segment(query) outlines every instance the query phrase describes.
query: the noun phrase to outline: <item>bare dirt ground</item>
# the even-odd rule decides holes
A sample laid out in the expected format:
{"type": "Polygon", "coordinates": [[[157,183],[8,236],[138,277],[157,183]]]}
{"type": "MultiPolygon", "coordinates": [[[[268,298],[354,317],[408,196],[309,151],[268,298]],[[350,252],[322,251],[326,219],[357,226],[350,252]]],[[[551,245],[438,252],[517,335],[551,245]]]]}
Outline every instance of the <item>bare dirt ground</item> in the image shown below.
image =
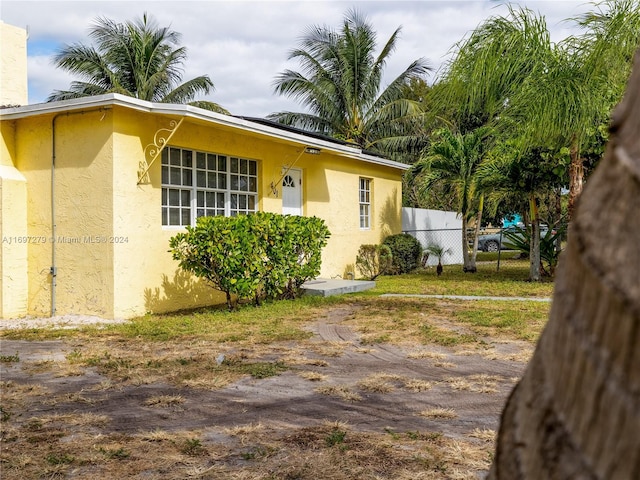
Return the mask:
{"type": "Polygon", "coordinates": [[[0,365],[2,421],[0,477],[4,479],[61,478],[362,479],[483,478],[490,463],[494,437],[505,398],[523,373],[532,345],[485,338],[480,347],[469,348],[417,345],[365,344],[345,320],[352,312],[347,308],[336,308],[308,325],[314,337],[302,346],[292,343],[257,348],[255,359],[284,366],[280,374],[261,379],[247,375],[221,389],[189,387],[158,381],[115,382],[93,367],[68,365],[75,348],[72,341],[43,341],[1,340],[1,350],[4,360],[0,365]]]}

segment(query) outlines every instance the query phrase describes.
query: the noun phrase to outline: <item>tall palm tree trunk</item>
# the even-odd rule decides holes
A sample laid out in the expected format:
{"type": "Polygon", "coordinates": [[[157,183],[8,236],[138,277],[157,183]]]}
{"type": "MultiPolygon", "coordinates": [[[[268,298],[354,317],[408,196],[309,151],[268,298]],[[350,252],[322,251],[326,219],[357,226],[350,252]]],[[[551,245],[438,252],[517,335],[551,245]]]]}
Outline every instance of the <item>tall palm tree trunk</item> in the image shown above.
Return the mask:
{"type": "MultiPolygon", "coordinates": [[[[561,202],[562,196],[562,190],[559,186],[555,194],[554,217],[554,226],[559,229],[562,228],[562,206],[561,202]]],[[[562,243],[564,239],[564,235],[558,235],[555,247],[558,254],[562,251],[562,243]]]]}
{"type": "Polygon", "coordinates": [[[540,266],[541,262],[540,247],[540,220],[539,211],[536,198],[534,193],[531,193],[529,197],[529,203],[531,219],[531,229],[530,251],[529,255],[530,259],[530,281],[541,281],[541,271],[540,266]]]}
{"type": "Polygon", "coordinates": [[[574,212],[577,200],[583,190],[584,176],[584,166],[583,159],[580,155],[577,136],[573,135],[571,143],[570,152],[569,181],[568,212],[568,219],[571,220],[574,212]]]}
{"type": "Polygon", "coordinates": [[[469,268],[468,272],[474,273],[477,272],[477,268],[476,263],[478,248],[479,237],[483,213],[484,195],[480,195],[479,200],[478,212],[476,218],[476,223],[474,231],[473,245],[469,263],[469,268]]]}
{"type": "Polygon", "coordinates": [[[611,136],[604,159],[594,173],[580,198],[569,232],[568,243],[558,273],[550,318],[524,376],[512,393],[503,412],[493,464],[488,479],[493,480],[532,479],[640,479],[640,280],[640,227],[637,216],[640,209],[640,51],[624,102],[614,112],[611,136]]]}
{"type": "Polygon", "coordinates": [[[462,214],[462,242],[463,264],[463,271],[467,273],[470,263],[469,249],[468,242],[467,231],[468,225],[466,215],[462,214]]]}

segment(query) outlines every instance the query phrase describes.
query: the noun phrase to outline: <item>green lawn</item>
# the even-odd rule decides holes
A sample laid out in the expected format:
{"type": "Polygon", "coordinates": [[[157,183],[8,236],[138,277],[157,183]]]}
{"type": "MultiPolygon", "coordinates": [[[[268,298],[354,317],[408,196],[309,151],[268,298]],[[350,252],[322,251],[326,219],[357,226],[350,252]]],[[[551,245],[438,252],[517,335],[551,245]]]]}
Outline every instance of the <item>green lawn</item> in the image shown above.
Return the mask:
{"type": "MultiPolygon", "coordinates": [[[[106,342],[187,342],[196,341],[232,345],[252,345],[291,341],[304,341],[312,335],[305,326],[336,308],[353,308],[357,313],[353,316],[354,324],[367,342],[400,342],[404,339],[427,343],[434,338],[434,330],[424,326],[423,317],[425,313],[447,318],[451,321],[466,325],[478,335],[500,335],[508,338],[535,341],[545,323],[550,304],[537,302],[458,301],[416,298],[380,298],[383,293],[411,294],[550,297],[553,289],[552,281],[537,283],[528,282],[528,261],[509,261],[496,273],[495,264],[479,264],[477,274],[464,274],[459,265],[446,266],[443,275],[438,278],[434,268],[422,269],[410,274],[378,277],[374,289],[361,293],[327,298],[307,296],[291,301],[267,302],[261,306],[243,305],[231,313],[222,308],[208,308],[169,314],[150,314],[135,318],[124,324],[84,327],[76,329],[39,329],[7,330],[0,332],[0,337],[39,340],[57,338],[90,338],[106,342]]],[[[471,337],[462,337],[456,341],[473,341],[471,337]]]]}
{"type": "Polygon", "coordinates": [[[388,293],[409,294],[454,295],[507,296],[538,297],[551,297],[553,290],[553,282],[548,279],[540,283],[528,282],[529,266],[528,260],[510,260],[501,265],[500,272],[496,271],[496,263],[479,263],[477,273],[463,273],[461,265],[445,265],[443,274],[438,278],[435,268],[419,269],[415,273],[393,276],[381,276],[376,279],[376,288],[370,292],[374,294],[388,293]]]}

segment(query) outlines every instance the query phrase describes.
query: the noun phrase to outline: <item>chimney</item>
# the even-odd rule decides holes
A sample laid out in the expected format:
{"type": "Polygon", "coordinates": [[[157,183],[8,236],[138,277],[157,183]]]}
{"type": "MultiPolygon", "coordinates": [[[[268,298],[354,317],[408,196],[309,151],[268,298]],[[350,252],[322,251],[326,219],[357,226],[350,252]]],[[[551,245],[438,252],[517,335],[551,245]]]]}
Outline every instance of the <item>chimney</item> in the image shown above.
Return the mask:
{"type": "Polygon", "coordinates": [[[27,69],[27,33],[25,29],[6,24],[0,20],[0,106],[22,106],[28,104],[27,69]]]}

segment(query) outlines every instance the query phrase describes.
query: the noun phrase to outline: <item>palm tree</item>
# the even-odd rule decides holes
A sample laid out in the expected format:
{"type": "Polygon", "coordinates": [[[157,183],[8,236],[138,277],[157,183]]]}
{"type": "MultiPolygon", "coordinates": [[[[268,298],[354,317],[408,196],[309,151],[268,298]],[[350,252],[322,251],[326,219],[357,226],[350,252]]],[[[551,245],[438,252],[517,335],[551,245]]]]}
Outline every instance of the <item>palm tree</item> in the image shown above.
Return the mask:
{"type": "Polygon", "coordinates": [[[455,56],[446,64],[445,73],[440,81],[440,90],[437,100],[437,109],[443,112],[454,110],[454,120],[460,130],[464,133],[481,125],[496,123],[528,77],[541,73],[551,52],[551,39],[544,19],[527,9],[515,9],[509,5],[509,15],[490,18],[472,32],[470,36],[457,44],[455,56]]]}
{"type": "Polygon", "coordinates": [[[640,125],[640,52],[625,97],[613,116],[612,133],[605,156],[590,179],[576,209],[565,251],[557,273],[554,297],[548,322],[523,377],[510,395],[502,414],[493,462],[488,479],[493,480],[526,479],[638,479],[640,460],[639,438],[640,416],[638,402],[640,335],[640,296],[638,292],[638,251],[640,231],[636,218],[640,203],[640,174],[637,167],[640,125]],[[592,227],[605,224],[607,248],[603,248],[602,231],[592,227]]]}
{"type": "Polygon", "coordinates": [[[476,174],[476,180],[481,191],[488,192],[488,198],[494,205],[507,198],[513,199],[517,198],[527,204],[528,210],[523,217],[527,219],[531,230],[531,240],[529,244],[530,272],[529,280],[534,281],[541,281],[540,220],[539,201],[543,193],[550,191],[557,187],[560,178],[556,173],[557,158],[555,152],[538,148],[526,150],[522,147],[522,139],[502,143],[492,151],[491,157],[480,165],[476,174]]]}
{"type": "Polygon", "coordinates": [[[454,251],[450,248],[445,249],[443,246],[436,244],[430,244],[423,252],[429,255],[434,255],[438,260],[438,264],[436,270],[438,277],[443,273],[442,258],[446,255],[451,255],[454,251]]]}
{"type": "Polygon", "coordinates": [[[632,54],[640,41],[640,3],[636,0],[608,0],[596,4],[597,10],[575,19],[586,32],[582,37],[571,37],[558,44],[552,44],[544,17],[529,10],[509,8],[509,16],[491,18],[473,32],[467,40],[459,44],[457,54],[448,65],[441,96],[442,108],[458,105],[458,126],[491,123],[506,136],[520,138],[524,152],[542,147],[557,150],[564,146],[570,149],[571,162],[568,166],[570,213],[582,187],[584,173],[581,149],[591,129],[606,121],[612,107],[619,99],[630,68],[632,54]]]}
{"type": "Polygon", "coordinates": [[[585,53],[585,68],[592,73],[592,77],[600,77],[600,80],[608,83],[610,93],[605,100],[616,102],[620,100],[630,74],[634,53],[640,44],[640,0],[606,0],[594,4],[596,9],[574,19],[584,31],[583,35],[577,38],[579,48],[583,49],[585,53]]]}
{"type": "Polygon", "coordinates": [[[575,203],[582,190],[585,175],[581,150],[589,132],[596,125],[607,122],[612,108],[621,98],[623,88],[630,71],[632,54],[640,43],[640,3],[636,0],[610,0],[596,4],[597,10],[574,19],[586,32],[580,37],[570,37],[553,48],[542,65],[543,69],[525,80],[511,98],[505,114],[514,118],[516,122],[528,128],[523,132],[529,148],[545,144],[552,148],[569,147],[571,160],[569,166],[569,218],[573,211],[575,203]]]}
{"type": "MultiPolygon", "coordinates": [[[[200,76],[182,83],[182,65],[186,57],[186,47],[178,47],[180,34],[165,27],[158,27],[157,23],[145,13],[142,18],[132,22],[118,23],[110,19],[98,17],[88,36],[97,43],[95,47],[80,43],[65,46],[55,56],[52,62],[58,67],[80,77],[82,80],[72,82],[69,89],[65,91],[54,91],[46,101],[55,101],[111,93],[117,93],[149,101],[182,104],[191,102],[199,94],[207,94],[215,88],[208,75],[200,76]]],[[[214,102],[194,102],[197,106],[222,113],[229,113],[214,102]]]]}
{"type": "Polygon", "coordinates": [[[476,272],[475,255],[477,251],[477,227],[474,241],[474,249],[471,258],[469,254],[467,231],[467,226],[472,214],[477,213],[476,223],[478,228],[481,222],[483,199],[482,193],[478,188],[478,175],[479,167],[485,159],[485,148],[484,141],[488,132],[488,128],[480,128],[464,135],[453,132],[449,129],[442,129],[436,132],[435,138],[423,157],[413,165],[409,172],[412,183],[422,190],[429,190],[435,186],[449,190],[456,200],[456,210],[462,217],[462,233],[463,271],[468,272],[476,272]]]}
{"type": "MultiPolygon", "coordinates": [[[[611,110],[621,99],[625,85],[631,71],[633,55],[640,44],[640,2],[636,0],[606,0],[595,4],[595,10],[575,19],[585,32],[578,40],[578,48],[583,52],[584,60],[583,67],[589,82],[592,86],[589,99],[590,103],[595,102],[599,123],[608,123],[611,110]]],[[[583,160],[579,149],[572,160],[572,171],[576,171],[584,178],[583,160]]],[[[575,199],[582,191],[582,178],[576,178],[578,187],[570,198],[570,210],[572,210],[575,199]]],[[[577,146],[582,147],[582,141],[577,146]]]]}
{"type": "Polygon", "coordinates": [[[384,67],[395,47],[400,31],[400,27],[393,33],[378,55],[374,55],[376,44],[376,34],[363,16],[354,10],[349,10],[339,31],[326,27],[314,26],[308,29],[301,42],[300,48],[292,50],[288,58],[299,60],[304,72],[286,70],[278,75],[274,83],[276,93],[294,98],[308,109],[310,113],[282,112],[271,114],[269,118],[278,122],[352,142],[364,148],[391,151],[410,146],[417,138],[410,135],[414,117],[421,113],[420,102],[406,98],[406,86],[413,79],[421,78],[430,70],[424,59],[415,60],[383,90],[381,86],[384,67]]]}

